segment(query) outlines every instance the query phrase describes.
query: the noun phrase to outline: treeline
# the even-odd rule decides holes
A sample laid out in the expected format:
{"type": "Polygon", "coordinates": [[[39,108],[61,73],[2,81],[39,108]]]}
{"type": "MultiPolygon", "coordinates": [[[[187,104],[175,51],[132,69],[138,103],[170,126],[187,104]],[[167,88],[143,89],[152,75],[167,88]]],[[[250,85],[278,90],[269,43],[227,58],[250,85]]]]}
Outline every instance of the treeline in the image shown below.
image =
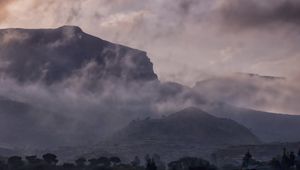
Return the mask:
{"type": "Polygon", "coordinates": [[[176,161],[173,161],[167,164],[167,168],[165,165],[160,159],[159,155],[153,155],[151,158],[148,154],[145,158],[145,161],[142,162],[139,157],[136,156],[132,162],[128,163],[123,163],[119,157],[103,157],[88,159],[83,158],[79,158],[73,162],[66,163],[62,163],[58,160],[56,155],[49,153],[42,155],[42,158],[38,158],[37,156],[27,156],[23,158],[19,156],[14,156],[10,157],[4,161],[0,161],[0,170],[168,170],[166,169],[173,170],[218,170],[215,166],[211,164],[207,161],[200,158],[189,157],[185,157],[180,159],[176,161]]]}
{"type": "Polygon", "coordinates": [[[63,163],[59,161],[56,155],[49,153],[45,154],[40,158],[36,156],[29,156],[23,157],[17,156],[13,156],[1,161],[0,162],[0,170],[218,170],[216,169],[225,170],[300,170],[300,149],[297,155],[293,152],[289,152],[284,148],[282,155],[276,156],[272,160],[268,161],[263,161],[255,160],[249,151],[241,158],[242,160],[240,164],[225,164],[218,168],[212,164],[208,161],[200,158],[192,157],[184,157],[178,160],[170,162],[166,164],[160,159],[159,155],[155,154],[151,157],[147,154],[142,162],[137,155],[131,162],[127,163],[122,162],[119,157],[103,157],[87,159],[82,157],[77,159],[73,162],[67,162],[63,163]]]}
{"type": "Polygon", "coordinates": [[[282,154],[277,156],[273,158],[269,161],[262,161],[256,160],[251,154],[249,150],[244,156],[243,156],[241,165],[226,165],[221,167],[222,170],[300,170],[300,149],[297,154],[297,156],[293,151],[289,152],[284,148],[282,154]]]}

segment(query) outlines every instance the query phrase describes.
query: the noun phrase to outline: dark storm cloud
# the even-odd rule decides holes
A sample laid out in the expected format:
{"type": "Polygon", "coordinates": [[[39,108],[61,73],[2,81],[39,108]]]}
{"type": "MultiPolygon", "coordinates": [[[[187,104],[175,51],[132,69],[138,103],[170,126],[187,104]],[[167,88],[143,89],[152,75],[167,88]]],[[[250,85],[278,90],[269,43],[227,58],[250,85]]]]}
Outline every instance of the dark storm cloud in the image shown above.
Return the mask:
{"type": "Polygon", "coordinates": [[[274,25],[278,27],[282,27],[284,25],[293,25],[300,26],[300,2],[295,0],[271,1],[265,2],[254,0],[228,0],[221,4],[219,9],[221,19],[223,24],[230,27],[241,29],[246,29],[256,27],[260,27],[262,28],[269,25],[274,25]]]}

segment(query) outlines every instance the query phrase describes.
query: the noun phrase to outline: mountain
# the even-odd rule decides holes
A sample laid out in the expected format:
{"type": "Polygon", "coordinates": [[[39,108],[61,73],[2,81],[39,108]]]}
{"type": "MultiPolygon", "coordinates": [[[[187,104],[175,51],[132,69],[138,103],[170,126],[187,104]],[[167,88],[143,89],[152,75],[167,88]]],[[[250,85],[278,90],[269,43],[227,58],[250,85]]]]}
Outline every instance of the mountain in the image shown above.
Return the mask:
{"type": "Polygon", "coordinates": [[[114,79],[112,78],[122,79],[126,81],[147,81],[156,80],[157,76],[153,71],[153,66],[145,52],[120,45],[111,43],[85,33],[79,27],[73,26],[65,26],[55,29],[0,29],[0,58],[1,62],[0,69],[1,76],[7,76],[13,78],[22,83],[35,82],[40,81],[46,84],[51,84],[63,81],[75,75],[80,74],[79,70],[86,69],[89,71],[89,75],[93,80],[114,79]]]}
{"type": "Polygon", "coordinates": [[[153,72],[153,65],[148,57],[146,52],[106,41],[83,32],[78,26],[63,26],[55,29],[24,29],[18,28],[0,29],[0,97],[0,142],[20,147],[45,147],[77,145],[103,139],[106,134],[126,125],[139,113],[148,113],[149,101],[145,101],[143,95],[146,90],[150,91],[145,84],[158,83],[157,75],[153,72]],[[87,140],[78,140],[83,138],[87,140]]]}
{"type": "Polygon", "coordinates": [[[289,84],[289,83],[285,78],[281,77],[263,76],[255,74],[242,74],[237,74],[219,77],[215,77],[210,79],[198,82],[192,89],[196,95],[202,96],[207,103],[203,105],[199,106],[206,111],[216,116],[231,119],[243,125],[248,128],[264,142],[293,142],[300,141],[300,135],[297,131],[300,127],[300,115],[290,114],[299,112],[299,105],[298,103],[300,94],[298,90],[289,84]]]}
{"type": "MultiPolygon", "coordinates": [[[[8,146],[21,148],[26,145],[28,148],[41,146],[45,147],[49,147],[59,143],[63,143],[66,142],[62,130],[64,125],[61,125],[64,120],[64,116],[57,114],[58,115],[52,114],[48,111],[36,108],[29,104],[9,99],[4,97],[0,97],[0,137],[1,141],[0,142],[8,146]],[[46,125],[46,120],[51,125],[46,125]],[[43,120],[39,116],[44,116],[43,120]]],[[[69,122],[64,122],[65,124],[69,122]]],[[[4,152],[0,152],[0,154],[4,152]]]]}
{"type": "Polygon", "coordinates": [[[300,135],[298,132],[300,128],[300,115],[293,115],[272,113],[242,108],[237,107],[222,103],[218,103],[220,104],[215,104],[206,110],[208,111],[216,116],[231,119],[243,125],[248,128],[264,142],[293,142],[300,141],[300,135]]]}
{"type": "MultiPolygon", "coordinates": [[[[111,141],[117,141],[116,145],[103,144],[104,150],[110,147],[109,151],[120,151],[128,152],[128,146],[140,154],[147,147],[149,152],[160,150],[162,146],[175,155],[179,153],[192,152],[198,154],[204,150],[223,145],[250,144],[258,142],[257,136],[264,141],[291,141],[300,140],[296,132],[299,122],[297,116],[273,114],[242,108],[248,106],[252,108],[270,106],[267,99],[281,99],[282,93],[279,93],[283,86],[280,84],[285,80],[281,78],[253,75],[219,78],[198,82],[195,87],[191,88],[172,82],[161,83],[154,72],[153,65],[145,52],[135,49],[106,41],[83,32],[78,26],[64,26],[54,29],[22,29],[18,28],[0,29],[0,97],[0,142],[12,146],[27,147],[50,147],[88,145],[102,141],[115,132],[122,129],[111,141]],[[216,116],[210,115],[200,110],[194,109],[188,109],[172,114],[170,114],[191,106],[198,107],[216,116]],[[228,103],[223,106],[213,103],[228,103]],[[157,118],[164,114],[169,116],[162,118],[157,118]],[[153,119],[144,119],[151,116],[153,119]]],[[[287,98],[286,103],[293,103],[300,101],[295,98],[287,98]]]]}
{"type": "Polygon", "coordinates": [[[148,119],[144,120],[134,121],[125,128],[115,136],[118,141],[129,141],[148,140],[171,141],[178,141],[195,142],[201,145],[225,145],[246,144],[244,143],[251,144],[258,143],[259,140],[246,128],[239,124],[229,119],[218,118],[207,113],[199,109],[195,108],[188,108],[160,119],[148,119]]]}
{"type": "Polygon", "coordinates": [[[176,158],[187,155],[191,156],[193,155],[209,155],[213,149],[230,145],[249,144],[257,144],[261,142],[250,130],[230,119],[218,118],[207,113],[197,108],[191,107],[158,119],[133,120],[129,125],[113,135],[106,143],[99,144],[97,148],[100,150],[106,150],[110,153],[114,154],[118,154],[127,158],[131,158],[137,155],[142,156],[146,153],[152,154],[156,153],[162,156],[166,159],[176,158]]]}

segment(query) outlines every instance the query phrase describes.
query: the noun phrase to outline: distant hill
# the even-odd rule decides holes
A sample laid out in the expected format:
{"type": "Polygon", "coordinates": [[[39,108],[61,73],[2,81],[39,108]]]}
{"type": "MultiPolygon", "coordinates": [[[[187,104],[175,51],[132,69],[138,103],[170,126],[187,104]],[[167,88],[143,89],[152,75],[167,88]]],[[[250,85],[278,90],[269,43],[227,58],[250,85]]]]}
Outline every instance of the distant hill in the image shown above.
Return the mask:
{"type": "Polygon", "coordinates": [[[212,151],[217,148],[231,145],[248,144],[257,144],[261,141],[245,127],[229,119],[218,118],[207,113],[199,109],[191,107],[159,119],[149,119],[132,121],[129,125],[115,134],[105,143],[101,143],[96,147],[100,150],[105,150],[113,154],[118,154],[127,158],[131,158],[137,155],[142,156],[148,153],[156,153],[161,155],[166,159],[177,158],[181,156],[189,155],[192,156],[209,154],[212,151]]]}
{"type": "Polygon", "coordinates": [[[175,113],[163,118],[159,119],[150,119],[134,121],[125,128],[116,134],[114,137],[116,141],[129,141],[149,140],[172,141],[195,142],[201,145],[225,145],[248,144],[257,144],[259,141],[248,129],[237,123],[229,119],[218,118],[207,113],[199,109],[191,107],[175,113]]]}
{"type": "Polygon", "coordinates": [[[1,157],[6,156],[4,157],[10,156],[14,156],[12,155],[20,154],[18,152],[7,148],[0,147],[0,159],[1,161],[1,157]]]}
{"type": "Polygon", "coordinates": [[[208,109],[208,111],[216,116],[221,117],[228,118],[236,121],[248,128],[264,142],[295,142],[300,141],[300,136],[299,132],[300,126],[300,115],[295,115],[279,114],[260,111],[249,109],[241,108],[233,106],[226,104],[215,104],[208,109]]]}

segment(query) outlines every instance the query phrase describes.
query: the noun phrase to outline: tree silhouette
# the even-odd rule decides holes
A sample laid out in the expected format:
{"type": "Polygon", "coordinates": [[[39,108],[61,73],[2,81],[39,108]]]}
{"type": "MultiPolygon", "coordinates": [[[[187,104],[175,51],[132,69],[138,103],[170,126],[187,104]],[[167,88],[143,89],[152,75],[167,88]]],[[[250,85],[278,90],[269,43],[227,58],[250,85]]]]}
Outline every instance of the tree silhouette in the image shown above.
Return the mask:
{"type": "Polygon", "coordinates": [[[38,157],[34,155],[32,156],[26,156],[25,158],[28,163],[28,164],[33,165],[37,164],[42,162],[42,160],[38,158],[36,158],[38,157]]]}
{"type": "Polygon", "coordinates": [[[109,167],[110,165],[110,160],[106,157],[99,157],[97,161],[99,162],[97,163],[104,167],[109,167]]]}
{"type": "Polygon", "coordinates": [[[72,163],[64,163],[62,166],[63,169],[68,170],[74,170],[75,169],[75,165],[72,163]]]}
{"type": "Polygon", "coordinates": [[[58,163],[57,156],[55,155],[50,153],[46,153],[48,154],[45,154],[42,156],[45,162],[50,165],[56,165],[57,161],[58,163]]]}
{"type": "Polygon", "coordinates": [[[146,170],[157,170],[157,167],[155,163],[155,160],[149,156],[149,155],[148,153],[145,157],[146,166],[146,170]]]}
{"type": "Polygon", "coordinates": [[[141,166],[140,165],[140,160],[138,156],[135,156],[134,160],[131,162],[131,165],[135,167],[141,166]]]}
{"type": "Polygon", "coordinates": [[[200,158],[192,157],[185,157],[175,161],[173,161],[168,164],[169,169],[172,170],[216,170],[217,168],[209,163],[209,162],[200,158]]]}
{"type": "Polygon", "coordinates": [[[75,161],[77,167],[81,168],[85,166],[87,161],[86,159],[82,157],[83,158],[79,158],[76,160],[75,161]]]}
{"type": "Polygon", "coordinates": [[[289,156],[289,166],[291,167],[295,165],[295,161],[296,157],[294,153],[295,152],[291,152],[289,156]]]}
{"type": "Polygon", "coordinates": [[[271,167],[275,170],[281,170],[281,165],[280,161],[276,158],[273,158],[270,163],[271,167]]]}
{"type": "Polygon", "coordinates": [[[9,169],[14,170],[20,169],[24,164],[23,159],[22,161],[22,157],[16,156],[11,156],[13,157],[9,157],[7,161],[9,169]]]}
{"type": "Polygon", "coordinates": [[[296,165],[296,169],[299,170],[300,170],[300,148],[297,155],[296,165]]]}
{"type": "Polygon", "coordinates": [[[98,159],[93,158],[88,160],[89,164],[89,166],[94,167],[98,165],[99,163],[98,159]]]}
{"type": "Polygon", "coordinates": [[[118,157],[112,157],[109,159],[110,161],[114,166],[120,163],[121,163],[121,159],[118,157]]]}
{"type": "Polygon", "coordinates": [[[284,170],[288,170],[290,166],[290,161],[285,147],[283,150],[283,153],[281,163],[281,168],[284,170]]]}
{"type": "Polygon", "coordinates": [[[249,166],[250,162],[252,158],[252,154],[251,156],[249,149],[246,154],[245,154],[243,158],[242,167],[244,167],[244,168],[249,166]]]}

